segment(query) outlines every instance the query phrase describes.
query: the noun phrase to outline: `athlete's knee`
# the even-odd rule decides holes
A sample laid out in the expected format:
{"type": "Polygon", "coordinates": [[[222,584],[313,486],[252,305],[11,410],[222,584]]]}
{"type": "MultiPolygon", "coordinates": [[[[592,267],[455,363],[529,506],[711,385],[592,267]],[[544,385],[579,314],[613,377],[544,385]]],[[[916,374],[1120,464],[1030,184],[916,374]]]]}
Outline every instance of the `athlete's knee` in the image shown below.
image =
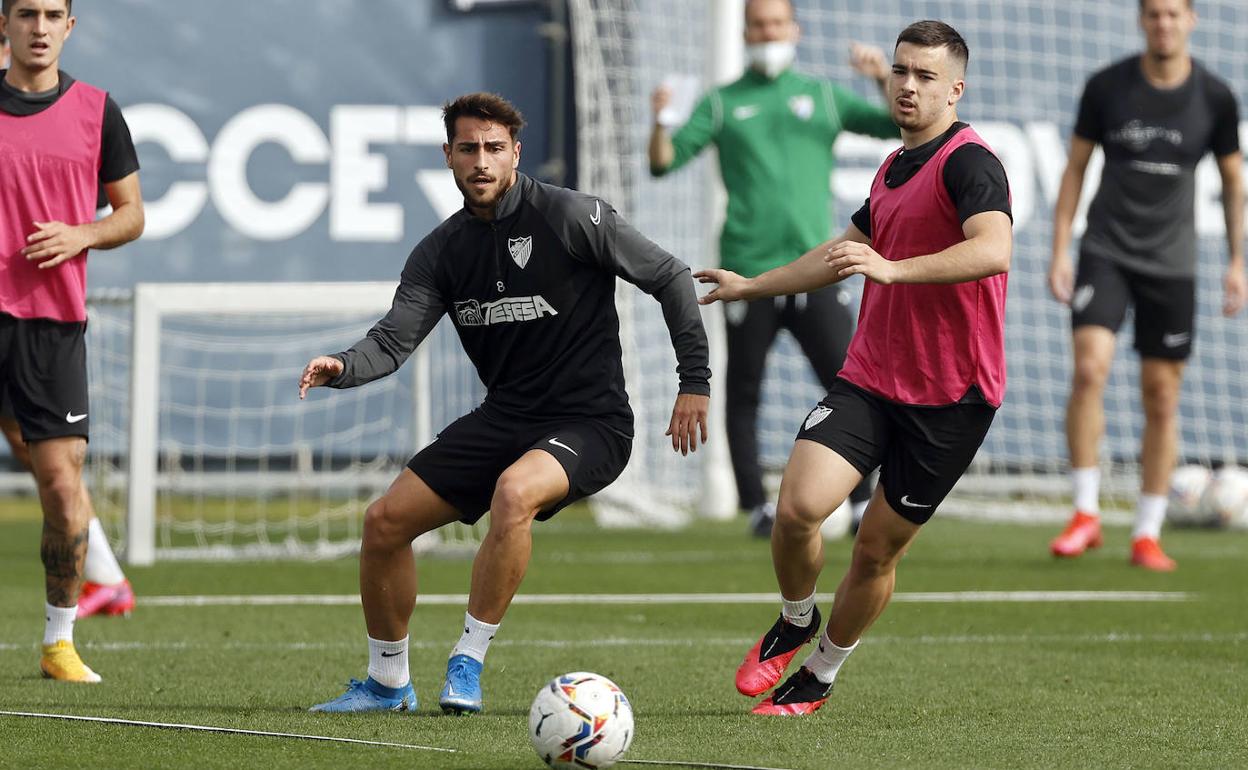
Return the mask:
{"type": "Polygon", "coordinates": [[[491,503],[491,512],[490,529],[498,531],[529,527],[537,512],[536,487],[524,474],[509,470],[503,473],[497,481],[491,503]]]}
{"type": "Polygon", "coordinates": [[[365,510],[362,544],[364,551],[377,550],[390,551],[410,544],[412,537],[404,517],[397,507],[390,503],[387,497],[383,496],[369,505],[365,510]]]}
{"type": "Polygon", "coordinates": [[[905,549],[890,538],[875,536],[861,529],[854,543],[851,564],[851,570],[860,577],[872,578],[892,572],[905,549]]]}
{"type": "Polygon", "coordinates": [[[1108,379],[1110,371],[1110,362],[1094,356],[1081,356],[1075,361],[1072,384],[1075,390],[1092,390],[1099,391],[1103,389],[1108,379]]]}
{"type": "Polygon", "coordinates": [[[39,492],[46,524],[54,530],[62,532],[71,532],[83,528],[89,521],[86,507],[81,497],[81,485],[78,479],[69,474],[44,475],[39,481],[39,492]]]}
{"type": "Polygon", "coordinates": [[[818,528],[829,512],[820,508],[796,495],[782,495],[777,503],[775,525],[787,532],[803,532],[818,528]]]}
{"type": "Polygon", "coordinates": [[[1142,400],[1146,419],[1152,422],[1167,421],[1176,419],[1179,403],[1180,388],[1169,382],[1159,381],[1145,382],[1142,388],[1142,400]]]}

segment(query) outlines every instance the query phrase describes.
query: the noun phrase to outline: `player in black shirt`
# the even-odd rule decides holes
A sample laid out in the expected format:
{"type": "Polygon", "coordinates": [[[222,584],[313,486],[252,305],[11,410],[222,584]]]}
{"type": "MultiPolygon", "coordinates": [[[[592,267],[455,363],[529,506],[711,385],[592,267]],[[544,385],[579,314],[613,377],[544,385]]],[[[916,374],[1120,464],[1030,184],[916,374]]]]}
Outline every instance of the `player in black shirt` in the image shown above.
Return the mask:
{"type": "Polygon", "coordinates": [[[464,632],[451,654],[439,705],[448,712],[477,712],[483,707],[479,678],[487,648],[528,566],[532,521],[548,519],[562,508],[605,487],[625,468],[631,447],[632,415],[624,388],[618,319],[613,298],[618,275],[658,299],[676,351],[680,388],[668,430],[674,449],[684,454],[706,439],[709,392],[708,349],[688,268],[635,231],[603,200],[541,183],[518,173],[522,118],[512,105],[493,94],[468,94],[445,106],[446,158],[466,205],[421,241],[407,260],[391,311],[358,343],[343,353],[313,359],[302,374],[300,393],[314,386],[354,387],[395,371],[445,313],[449,315],[488,392],[482,406],[452,423],[410,462],[385,495],[367,508],[361,552],[361,594],[369,637],[369,676],[363,683],[353,680],[345,694],[312,709],[318,711],[406,710],[417,705],[407,663],[407,627],[416,597],[415,566],[409,544],[420,534],[455,521],[474,522],[490,510],[490,526],[475,558],[464,632]]]}
{"type": "Polygon", "coordinates": [[[1229,87],[1188,55],[1188,38],[1197,21],[1189,0],[1140,0],[1140,23],[1146,39],[1146,51],[1113,64],[1090,77],[1081,101],[1055,211],[1050,287],[1056,299],[1071,306],[1075,364],[1066,422],[1075,510],[1069,525],[1049,546],[1056,557],[1073,557],[1100,545],[1098,448],[1105,426],[1103,395],[1114,353],[1116,335],[1129,305],[1134,305],[1134,346],[1141,356],[1140,376],[1145,422],[1141,453],[1142,476],[1130,563],[1152,570],[1172,571],[1176,564],[1162,551],[1159,540],[1178,443],[1177,414],[1184,365],[1191,352],[1194,332],[1197,239],[1194,213],[1196,165],[1208,151],[1215,155],[1221,176],[1229,258],[1224,280],[1223,313],[1229,317],[1241,310],[1245,297],[1242,170],[1237,103],[1229,87]],[[1072,226],[1087,165],[1097,143],[1105,149],[1105,165],[1099,189],[1091,205],[1076,274],[1068,254],[1072,226]]]}

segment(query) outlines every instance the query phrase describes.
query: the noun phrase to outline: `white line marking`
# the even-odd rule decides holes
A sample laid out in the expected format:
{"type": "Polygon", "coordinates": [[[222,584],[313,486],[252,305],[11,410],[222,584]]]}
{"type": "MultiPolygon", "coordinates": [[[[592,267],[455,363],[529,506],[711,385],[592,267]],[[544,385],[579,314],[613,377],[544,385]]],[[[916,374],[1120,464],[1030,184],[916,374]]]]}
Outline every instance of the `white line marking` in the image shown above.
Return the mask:
{"type": "MultiPolygon", "coordinates": [[[[965,591],[961,592],[921,592],[895,593],[892,598],[892,603],[964,603],[1105,602],[1179,602],[1191,600],[1195,595],[1184,592],[1133,591],[965,591]]],[[[779,595],[771,593],[679,593],[657,594],[579,594],[521,594],[514,597],[513,604],[538,605],[588,605],[611,604],[667,605],[694,604],[779,604],[779,595]]],[[[360,602],[358,595],[301,595],[241,595],[159,596],[141,597],[137,600],[140,607],[250,606],[357,606],[360,602]]],[[[465,594],[426,594],[418,596],[417,605],[465,605],[469,596],[465,594]]],[[[816,602],[828,602],[834,598],[833,594],[816,594],[816,602]]]]}
{"type": "Polygon", "coordinates": [[[787,770],[784,768],[778,768],[749,765],[723,764],[717,763],[669,760],[665,761],[651,760],[622,759],[617,762],[623,764],[655,765],[660,766],[706,768],[710,768],[714,770],[787,770]]]}
{"type": "MultiPolygon", "coordinates": [[[[871,644],[945,644],[952,645],[1041,644],[1068,644],[1091,643],[1113,644],[1132,643],[1248,643],[1248,632],[1223,633],[1195,632],[1180,634],[1146,634],[1112,631],[1098,634],[928,635],[909,636],[883,635],[867,637],[871,644]]],[[[360,642],[353,640],[335,642],[294,642],[286,643],[234,641],[220,644],[186,641],[147,642],[143,641],[117,642],[78,641],[76,647],[95,652],[126,652],[212,650],[250,651],[259,650],[278,650],[286,652],[313,652],[359,650],[360,642]]],[[[547,649],[582,649],[600,647],[749,647],[758,637],[687,637],[653,638],[617,637],[570,640],[540,639],[496,639],[490,646],[547,649]]],[[[0,651],[38,651],[38,641],[0,642],[0,651]]],[[[410,640],[409,647],[414,650],[445,649],[451,642],[434,640],[410,640]]]]}
{"type": "Polygon", "coordinates": [[[170,729],[177,729],[195,731],[323,741],[431,751],[447,753],[458,753],[457,749],[336,737],[250,730],[212,726],[154,722],[76,715],[10,711],[0,711],[0,716],[54,719],[170,729]]]}

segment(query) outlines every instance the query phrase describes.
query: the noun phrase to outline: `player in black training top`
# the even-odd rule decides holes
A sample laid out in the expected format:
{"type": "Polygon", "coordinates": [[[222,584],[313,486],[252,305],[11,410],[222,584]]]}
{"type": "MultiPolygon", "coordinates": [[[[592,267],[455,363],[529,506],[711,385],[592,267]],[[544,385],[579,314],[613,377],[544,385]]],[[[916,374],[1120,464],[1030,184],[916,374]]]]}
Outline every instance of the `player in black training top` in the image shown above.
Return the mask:
{"type": "Polygon", "coordinates": [[[1054,238],[1049,280],[1054,297],[1071,306],[1075,363],[1066,421],[1075,510],[1069,525],[1050,545],[1054,556],[1073,557],[1100,545],[1098,446],[1104,431],[1103,393],[1113,359],[1116,333],[1130,304],[1134,306],[1134,346],[1141,358],[1140,381],[1145,420],[1141,452],[1142,476],[1130,561],[1146,569],[1169,571],[1176,567],[1158,543],[1178,444],[1177,417],[1183,370],[1191,351],[1194,332],[1197,240],[1194,214],[1196,165],[1208,151],[1215,155],[1224,187],[1222,196],[1230,260],[1225,273],[1223,311],[1228,317],[1240,311],[1245,299],[1242,170],[1237,103],[1229,87],[1189,56],[1188,39],[1197,21],[1189,0],[1140,0],[1140,22],[1147,50],[1104,68],[1089,79],[1082,98],[1054,216],[1054,238]],[[1100,187],[1090,206],[1076,274],[1067,251],[1086,167],[1097,143],[1104,148],[1105,164],[1100,187]]]}
{"type": "Polygon", "coordinates": [[[368,677],[362,682],[353,680],[344,694],[312,709],[332,712],[415,709],[416,697],[409,678],[407,628],[416,597],[415,565],[410,546],[418,535],[455,521],[475,522],[489,509],[491,522],[474,561],[464,632],[451,654],[439,703],[446,712],[478,712],[482,707],[480,676],[486,651],[526,570],[531,550],[531,525],[610,484],[625,467],[631,450],[632,416],[625,390],[614,291],[618,275],[658,299],[676,352],[680,387],[668,430],[674,450],[686,453],[706,440],[709,393],[708,346],[687,266],[634,231],[606,202],[566,189],[542,184],[519,173],[521,115],[500,96],[479,93],[463,96],[445,106],[446,157],[466,206],[429,234],[409,255],[391,311],[361,341],[343,353],[312,359],[302,374],[300,394],[315,386],[353,387],[394,372],[445,314],[449,315],[488,392],[482,406],[452,423],[412,459],[384,496],[366,509],[359,582],[370,645],[368,677]]]}

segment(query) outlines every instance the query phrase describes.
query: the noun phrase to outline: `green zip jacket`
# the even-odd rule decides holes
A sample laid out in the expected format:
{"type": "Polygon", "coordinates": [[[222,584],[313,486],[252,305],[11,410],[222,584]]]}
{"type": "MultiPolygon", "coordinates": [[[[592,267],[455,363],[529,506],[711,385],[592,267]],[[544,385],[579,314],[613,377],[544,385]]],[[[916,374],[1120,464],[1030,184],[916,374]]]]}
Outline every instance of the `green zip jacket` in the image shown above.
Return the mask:
{"type": "Polygon", "coordinates": [[[667,169],[650,169],[659,177],[684,165],[710,143],[718,145],[719,167],[729,197],[720,242],[721,265],[748,278],[788,263],[830,237],[831,173],[834,167],[833,142],[842,130],[882,138],[901,136],[887,111],[830,82],[786,70],[772,81],[750,69],[736,82],[709,91],[696,106],[688,122],[673,135],[674,159],[667,169]]]}

